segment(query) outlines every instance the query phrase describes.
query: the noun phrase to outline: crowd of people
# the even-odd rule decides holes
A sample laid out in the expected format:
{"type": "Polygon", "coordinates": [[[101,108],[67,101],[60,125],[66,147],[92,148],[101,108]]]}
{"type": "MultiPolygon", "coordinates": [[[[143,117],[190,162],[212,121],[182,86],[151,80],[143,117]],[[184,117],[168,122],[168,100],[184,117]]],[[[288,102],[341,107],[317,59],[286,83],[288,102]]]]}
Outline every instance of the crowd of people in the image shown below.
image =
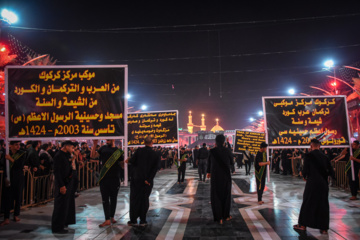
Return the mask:
{"type": "MultiPolygon", "coordinates": [[[[6,153],[4,140],[0,140],[0,169],[3,173],[1,198],[1,210],[4,214],[4,221],[0,222],[0,226],[10,224],[10,213],[11,209],[15,210],[13,220],[16,222],[20,221],[19,215],[20,213],[20,207],[24,204],[22,195],[31,189],[23,189],[30,178],[24,177],[30,175],[34,178],[49,176],[47,185],[43,188],[35,186],[33,191],[36,191],[35,196],[45,196],[47,191],[54,193],[46,197],[50,199],[56,195],[55,175],[54,171],[55,167],[55,163],[54,159],[57,153],[61,152],[64,142],[55,144],[51,142],[42,143],[39,141],[28,141],[24,143],[20,141],[11,141],[9,145],[9,154],[6,153]],[[7,166],[10,170],[10,177],[7,176],[7,166]],[[49,185],[51,189],[47,189],[49,185]],[[10,165],[7,165],[9,161],[10,165]]],[[[86,142],[79,143],[75,141],[72,156],[76,169],[79,173],[79,178],[85,178],[89,176],[84,176],[86,171],[93,171],[95,179],[96,175],[95,169],[91,169],[88,163],[93,162],[98,163],[99,159],[95,158],[90,158],[90,149],[86,142]]],[[[84,187],[81,180],[79,185],[74,186],[75,196],[78,196],[78,192],[84,187]]],[[[95,149],[99,149],[100,145],[95,145],[95,149]]]]}
{"type": "MultiPolygon", "coordinates": [[[[336,163],[340,162],[344,162],[347,166],[344,174],[346,174],[348,179],[351,195],[350,200],[358,200],[357,195],[359,188],[359,176],[360,164],[357,159],[360,157],[358,152],[359,151],[359,141],[355,140],[352,144],[352,151],[354,155],[350,156],[350,149],[346,148],[322,148],[318,150],[325,155],[330,162],[333,169],[335,171],[336,163]],[[353,160],[354,170],[354,174],[355,180],[352,179],[352,171],[350,171],[351,163],[352,162],[348,160],[353,160]]],[[[272,155],[272,169],[273,173],[277,174],[286,175],[302,178],[304,177],[303,170],[304,166],[304,162],[305,156],[312,150],[307,148],[303,149],[295,148],[297,149],[272,149],[271,153],[272,155]]],[[[336,182],[336,179],[331,180],[336,182]]]]}
{"type": "Polygon", "coordinates": [[[38,141],[29,141],[25,143],[18,141],[11,141],[9,146],[10,154],[5,154],[5,143],[0,140],[0,166],[4,173],[2,199],[2,208],[4,212],[4,220],[0,225],[6,225],[10,223],[10,210],[14,208],[14,222],[20,221],[19,217],[24,183],[24,170],[28,171],[35,176],[40,176],[52,174],[54,178],[54,210],[52,220],[52,233],[67,233],[66,226],[76,223],[75,212],[75,198],[79,189],[79,169],[87,167],[87,162],[96,162],[101,166],[95,176],[100,188],[105,220],[99,227],[104,227],[116,223],[114,216],[116,211],[117,197],[121,184],[124,180],[124,163],[128,164],[130,187],[130,217],[129,226],[147,226],[146,215],[149,208],[149,198],[153,185],[156,173],[167,168],[175,168],[178,172],[177,184],[183,184],[186,178],[186,172],[187,166],[197,168],[199,176],[199,182],[205,182],[206,178],[210,179],[211,189],[210,194],[214,220],[221,224],[226,220],[232,220],[230,213],[232,177],[236,169],[245,166],[245,175],[251,175],[251,166],[254,166],[256,184],[259,205],[264,204],[262,197],[266,182],[267,165],[271,165],[270,170],[275,174],[288,175],[301,178],[307,181],[304,194],[304,201],[302,206],[298,224],[293,228],[301,231],[306,230],[306,226],[320,229],[323,233],[327,233],[329,208],[328,199],[328,177],[334,178],[334,165],[330,162],[347,161],[345,170],[348,177],[352,196],[350,200],[356,200],[359,186],[360,145],[357,140],[352,143],[352,157],[349,149],[320,149],[320,142],[316,140],[312,141],[309,149],[272,149],[268,151],[266,142],[262,143],[257,153],[251,153],[247,147],[241,154],[233,154],[231,145],[223,135],[217,135],[214,146],[208,146],[204,143],[201,148],[197,146],[192,150],[184,146],[180,147],[180,152],[175,147],[154,147],[150,137],[146,138],[144,147],[128,148],[128,158],[124,160],[124,152],[120,146],[115,146],[115,140],[108,140],[99,144],[99,140],[93,140],[91,148],[86,141],[82,143],[67,141],[54,145],[50,142],[42,144],[38,141]],[[355,173],[355,180],[352,179],[351,162],[355,173]],[[315,211],[311,210],[314,203],[320,204],[315,211]],[[10,166],[10,177],[7,176],[6,168],[10,166]],[[321,222],[316,220],[319,216],[324,217],[321,222]]]}

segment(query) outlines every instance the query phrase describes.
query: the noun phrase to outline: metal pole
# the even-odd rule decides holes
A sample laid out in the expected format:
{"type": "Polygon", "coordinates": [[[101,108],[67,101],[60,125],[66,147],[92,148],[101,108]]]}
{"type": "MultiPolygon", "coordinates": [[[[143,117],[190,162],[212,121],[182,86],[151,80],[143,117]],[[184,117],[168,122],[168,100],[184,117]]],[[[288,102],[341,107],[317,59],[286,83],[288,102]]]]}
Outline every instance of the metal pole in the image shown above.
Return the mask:
{"type": "MultiPolygon", "coordinates": [[[[270,165],[267,165],[267,179],[269,183],[270,181],[270,165]]],[[[267,154],[267,161],[269,161],[269,148],[265,148],[268,150],[266,150],[267,154]]]]}
{"type": "MultiPolygon", "coordinates": [[[[346,96],[344,96],[345,109],[346,113],[346,118],[348,127],[347,131],[348,129],[348,139],[350,151],[348,152],[350,152],[350,156],[354,155],[353,154],[351,143],[351,130],[350,132],[351,119],[349,119],[349,112],[348,110],[346,96]]],[[[355,181],[355,178],[354,165],[353,161],[351,161],[352,180],[355,181]]]]}
{"type": "Polygon", "coordinates": [[[334,73],[335,87],[335,95],[337,95],[337,85],[336,78],[335,67],[333,67],[334,73]]]}
{"type": "MultiPolygon", "coordinates": [[[[7,177],[6,175],[6,179],[11,185],[10,178],[10,160],[5,160],[6,167],[6,171],[7,177]]],[[[6,139],[5,142],[6,145],[5,150],[6,148],[5,154],[8,155],[9,153],[9,143],[6,139]]]]}
{"type": "MultiPolygon", "coordinates": [[[[124,180],[125,186],[128,186],[128,165],[126,162],[124,165],[124,180]]],[[[124,159],[126,160],[128,157],[128,149],[127,136],[126,139],[123,140],[124,152],[124,159]]]]}
{"type": "MultiPolygon", "coordinates": [[[[125,107],[124,112],[124,137],[123,141],[124,153],[124,159],[125,161],[128,157],[128,119],[128,101],[127,97],[128,91],[128,66],[126,66],[125,69],[125,82],[124,103],[125,107]]],[[[125,186],[128,186],[128,164],[124,162],[124,176],[125,186]]]]}

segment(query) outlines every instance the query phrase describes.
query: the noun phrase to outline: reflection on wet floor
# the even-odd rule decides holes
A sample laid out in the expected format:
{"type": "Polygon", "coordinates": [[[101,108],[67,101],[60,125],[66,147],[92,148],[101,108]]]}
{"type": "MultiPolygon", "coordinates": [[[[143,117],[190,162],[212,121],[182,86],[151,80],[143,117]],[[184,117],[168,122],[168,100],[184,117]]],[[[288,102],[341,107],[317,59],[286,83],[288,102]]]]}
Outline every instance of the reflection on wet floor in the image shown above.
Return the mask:
{"type": "Polygon", "coordinates": [[[150,198],[151,204],[147,219],[149,224],[147,227],[128,227],[126,224],[129,219],[129,187],[121,187],[118,198],[118,205],[116,215],[117,223],[110,227],[102,228],[97,227],[104,219],[99,188],[95,188],[84,191],[76,200],[77,210],[77,224],[69,227],[71,233],[61,236],[52,234],[50,227],[51,216],[53,208],[52,202],[45,205],[25,210],[21,212],[21,222],[8,225],[0,228],[0,238],[5,239],[359,239],[360,233],[360,201],[348,201],[349,193],[331,187],[330,194],[330,227],[329,234],[322,237],[317,229],[308,229],[306,233],[299,233],[293,230],[292,226],[297,223],[305,182],[299,179],[289,176],[271,175],[271,181],[267,183],[263,199],[266,204],[259,206],[257,201],[254,175],[245,176],[245,169],[237,169],[237,173],[233,175],[231,215],[233,219],[221,225],[212,221],[212,213],[210,203],[210,182],[198,182],[197,169],[187,168],[185,184],[177,184],[177,174],[175,169],[162,171],[156,176],[154,188],[150,198]]]}

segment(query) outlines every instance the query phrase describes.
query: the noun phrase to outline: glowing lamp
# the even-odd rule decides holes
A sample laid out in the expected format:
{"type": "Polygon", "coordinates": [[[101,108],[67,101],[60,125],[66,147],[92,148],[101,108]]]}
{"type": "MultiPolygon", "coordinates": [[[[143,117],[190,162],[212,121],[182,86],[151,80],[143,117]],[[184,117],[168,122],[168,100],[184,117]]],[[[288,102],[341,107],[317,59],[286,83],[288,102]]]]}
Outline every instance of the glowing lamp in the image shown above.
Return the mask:
{"type": "Polygon", "coordinates": [[[334,61],[332,60],[329,60],[325,61],[324,65],[326,68],[330,68],[334,66],[334,61]]]}
{"type": "Polygon", "coordinates": [[[0,48],[0,50],[1,52],[5,52],[6,50],[6,48],[4,46],[0,48]]]}
{"type": "Polygon", "coordinates": [[[331,86],[335,87],[336,85],[337,87],[337,83],[335,81],[331,83],[331,86]]]}
{"type": "Polygon", "coordinates": [[[288,92],[290,95],[294,95],[295,94],[295,90],[293,89],[289,89],[288,92]]]}
{"type": "Polygon", "coordinates": [[[146,105],[142,105],[141,108],[141,110],[146,110],[147,108],[147,106],[146,105]]]}
{"type": "Polygon", "coordinates": [[[11,24],[12,24],[18,21],[18,18],[15,13],[12,12],[6,9],[3,9],[1,12],[1,16],[3,19],[11,24]]]}
{"type": "Polygon", "coordinates": [[[252,122],[256,120],[252,117],[250,117],[249,121],[252,122]]]}

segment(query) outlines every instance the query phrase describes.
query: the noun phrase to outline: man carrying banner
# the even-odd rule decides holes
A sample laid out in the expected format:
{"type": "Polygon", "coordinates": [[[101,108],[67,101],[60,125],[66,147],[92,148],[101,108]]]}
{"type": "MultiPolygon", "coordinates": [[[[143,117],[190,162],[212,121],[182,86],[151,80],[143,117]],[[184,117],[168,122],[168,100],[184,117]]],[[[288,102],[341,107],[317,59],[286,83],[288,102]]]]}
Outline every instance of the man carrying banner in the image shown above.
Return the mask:
{"type": "Polygon", "coordinates": [[[4,178],[5,182],[3,190],[4,202],[3,201],[4,211],[4,221],[0,223],[0,227],[1,226],[9,224],[10,211],[15,201],[14,210],[14,221],[16,222],[20,221],[19,217],[20,213],[20,208],[21,204],[24,181],[24,175],[23,171],[24,165],[26,158],[26,152],[20,149],[20,141],[10,141],[10,150],[9,155],[5,155],[5,166],[10,163],[10,182],[8,182],[6,174],[7,174],[7,171],[4,171],[4,178]]]}
{"type": "Polygon", "coordinates": [[[99,157],[100,165],[101,167],[98,182],[100,186],[100,190],[102,198],[103,207],[105,218],[105,222],[99,225],[99,227],[103,227],[111,225],[112,223],[116,223],[114,217],[116,209],[118,192],[120,188],[120,179],[121,163],[124,159],[123,155],[123,151],[115,146],[115,140],[107,140],[105,145],[101,147],[97,153],[95,146],[97,146],[98,140],[93,140],[93,147],[91,153],[91,158],[95,158],[99,157]]]}
{"type": "Polygon", "coordinates": [[[270,163],[267,159],[266,153],[268,145],[264,142],[263,141],[260,145],[260,149],[257,154],[255,160],[255,173],[257,189],[258,200],[258,204],[260,205],[264,204],[264,201],[262,201],[262,197],[265,186],[266,170],[266,165],[270,165],[270,163]]]}
{"type": "Polygon", "coordinates": [[[353,152],[353,156],[350,156],[345,168],[345,172],[347,175],[349,180],[349,184],[352,196],[349,200],[357,200],[357,194],[359,187],[359,175],[358,177],[360,166],[360,144],[358,140],[355,140],[352,144],[353,152]],[[353,161],[355,179],[353,180],[352,178],[351,161],[353,161]]]}
{"type": "Polygon", "coordinates": [[[130,193],[130,220],[127,225],[131,226],[136,225],[139,217],[140,219],[140,226],[147,226],[146,215],[149,208],[149,197],[151,193],[153,186],[153,180],[157,172],[158,164],[159,159],[157,154],[152,148],[153,143],[151,137],[145,137],[145,147],[137,149],[133,156],[125,161],[126,163],[130,163],[133,169],[131,174],[130,193]]]}
{"type": "Polygon", "coordinates": [[[186,169],[186,162],[188,158],[188,154],[185,153],[185,149],[186,148],[182,147],[180,153],[180,159],[177,161],[181,162],[176,164],[178,168],[178,184],[183,183],[184,181],[186,169]]]}

